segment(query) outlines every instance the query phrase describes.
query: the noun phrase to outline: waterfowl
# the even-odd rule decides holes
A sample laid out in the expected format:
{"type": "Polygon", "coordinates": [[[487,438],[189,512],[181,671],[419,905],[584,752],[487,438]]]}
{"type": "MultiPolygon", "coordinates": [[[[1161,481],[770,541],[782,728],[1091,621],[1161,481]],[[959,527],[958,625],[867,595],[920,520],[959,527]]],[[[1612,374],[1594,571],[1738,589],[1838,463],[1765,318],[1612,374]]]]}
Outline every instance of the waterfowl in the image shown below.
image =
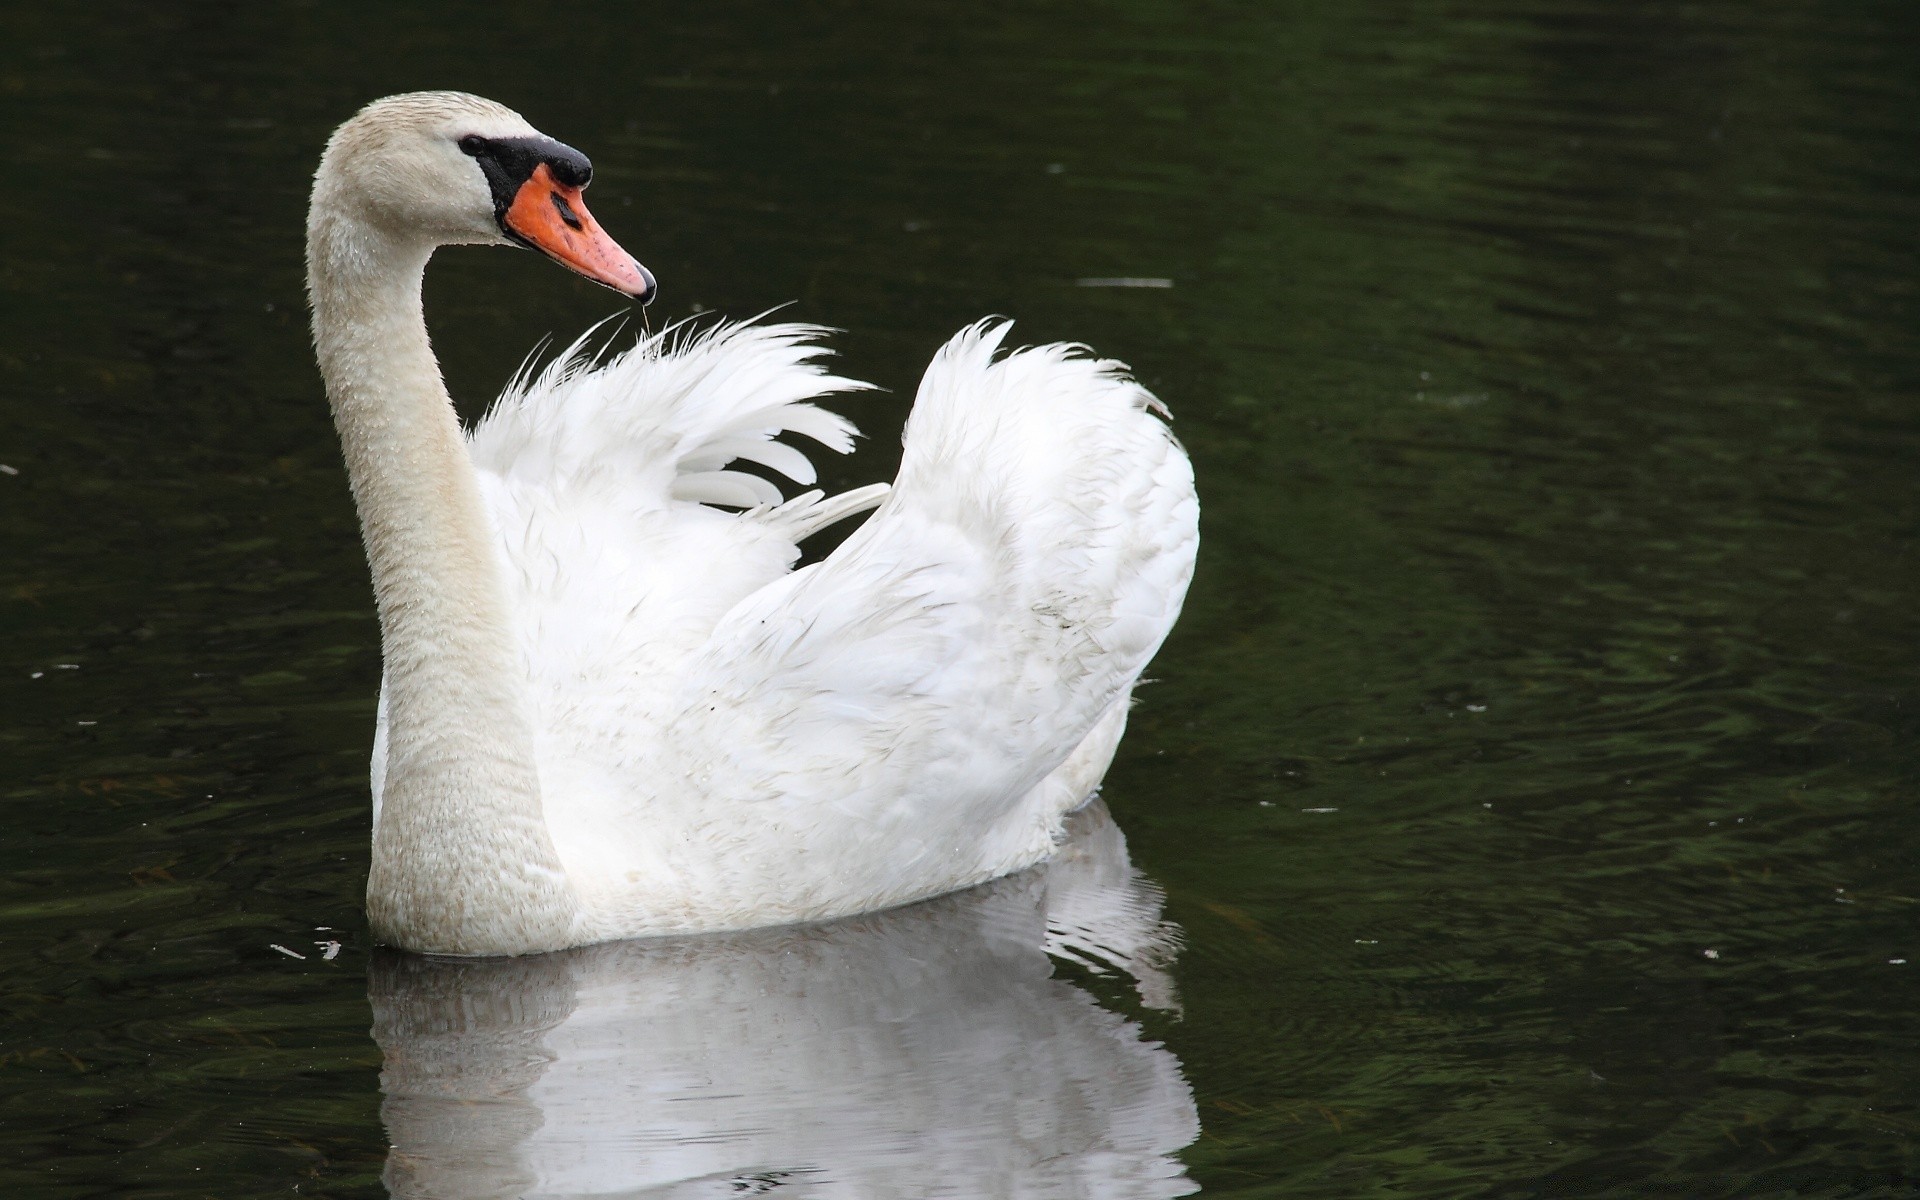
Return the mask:
{"type": "Polygon", "coordinates": [[[993,879],[1046,858],[1068,814],[1097,787],[1124,727],[1131,689],[1177,617],[1194,564],[1198,508],[1190,465],[1154,398],[1117,363],[1062,344],[1002,353],[1005,321],[963,329],[936,354],[917,392],[894,485],[786,497],[762,475],[728,468],[743,460],[809,485],[815,469],[785,433],[846,453],[855,429],[813,401],[865,385],[827,372],[815,327],[749,323],[649,336],[602,363],[576,348],[512,387],[468,434],[458,422],[425,331],[422,274],[439,245],[520,244],[644,304],[656,283],[596,222],[583,200],[591,163],[498,103],[439,91],[376,100],[333,133],[313,183],[307,246],[314,340],[361,524],[383,639],[383,683],[371,776],[375,810],[367,911],[376,937],[404,949],[462,955],[517,955],[645,935],[720,931],[821,920],[898,905],[993,879]],[[824,560],[794,571],[800,541],[829,523],[871,509],[866,521],[824,560]]]}

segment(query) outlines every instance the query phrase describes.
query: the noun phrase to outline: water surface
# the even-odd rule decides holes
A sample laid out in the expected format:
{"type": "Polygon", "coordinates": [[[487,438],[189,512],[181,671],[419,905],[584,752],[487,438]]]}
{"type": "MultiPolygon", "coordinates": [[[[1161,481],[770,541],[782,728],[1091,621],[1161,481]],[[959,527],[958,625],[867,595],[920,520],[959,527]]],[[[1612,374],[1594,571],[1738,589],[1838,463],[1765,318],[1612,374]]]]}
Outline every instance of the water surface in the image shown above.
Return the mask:
{"type": "MultiPolygon", "coordinates": [[[[582,998],[672,979],[647,956],[448,976],[371,951],[361,916],[377,635],[351,507],[304,334],[300,256],[305,187],[326,131],[373,95],[447,85],[493,95],[596,159],[595,214],[662,278],[658,318],[770,308],[842,328],[843,368],[893,390],[842,404],[873,436],[830,486],[886,477],[919,365],[961,323],[1002,311],[1028,340],[1078,338],[1128,360],[1172,408],[1202,480],[1205,549],[1186,617],[1156,664],[1104,797],[1185,947],[1145,967],[1047,939],[1043,880],[936,912],[808,936],[865,971],[912,943],[1011,983],[973,994],[901,987],[900,1027],[947,1032],[959,1060],[896,1055],[871,1078],[1033,1102],[1037,1129],[1085,1134],[1059,1154],[1124,1153],[1208,1194],[1305,1197],[1908,1197],[1920,1189],[1920,780],[1916,532],[1920,532],[1920,14],[1909,5],[1490,3],[750,4],[262,4],[15,6],[1,19],[0,117],[0,486],[0,796],[0,1192],[28,1197],[381,1196],[411,1138],[395,1014],[439,977],[516,1008],[502,1028],[553,1058],[582,998]],[[1043,1085],[1101,1071],[1097,1036],[1126,1088],[1083,1090],[1075,1126],[1043,1085]],[[993,1030],[1034,1044],[1033,1076],[990,1051],[993,1030]]],[[[806,1139],[767,1116],[729,1144],[780,1148],[780,1161],[712,1165],[707,1125],[647,1151],[633,1185],[751,1186],[801,1197],[917,1162],[916,1195],[1005,1191],[913,1147],[1013,1143],[958,1100],[947,1108],[817,1106],[820,1115],[899,1112],[891,1140],[806,1139]]],[[[607,295],[525,254],[446,251],[428,277],[429,320],[462,410],[477,414],[542,334],[566,337],[612,310],[607,295]]],[[[714,956],[685,978],[730,995],[714,956]]],[[[761,1084],[807,1074],[771,1050],[761,1084]]],[[[468,1194],[526,1188],[507,1166],[468,1194]]],[[[843,1004],[821,1028],[875,1029],[843,1004]]]]}

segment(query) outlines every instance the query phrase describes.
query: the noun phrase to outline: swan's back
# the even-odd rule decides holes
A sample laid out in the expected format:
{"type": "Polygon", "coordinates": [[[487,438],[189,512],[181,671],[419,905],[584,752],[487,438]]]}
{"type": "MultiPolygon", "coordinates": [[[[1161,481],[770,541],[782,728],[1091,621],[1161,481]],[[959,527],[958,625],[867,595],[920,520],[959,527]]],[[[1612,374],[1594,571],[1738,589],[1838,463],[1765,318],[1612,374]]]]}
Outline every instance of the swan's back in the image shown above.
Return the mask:
{"type": "MultiPolygon", "coordinates": [[[[824,371],[814,326],[731,324],[695,336],[664,332],[597,366],[578,342],[539,375],[517,382],[474,430],[470,448],[489,498],[521,615],[520,630],[533,682],[544,694],[535,704],[634,703],[667,679],[736,601],[790,570],[816,504],[803,499],[785,508],[773,483],[728,467],[736,458],[759,462],[808,485],[816,475],[804,452],[773,439],[781,433],[801,433],[838,454],[850,452],[856,432],[850,422],[809,402],[825,395],[868,386],[824,371]],[[754,507],[747,515],[723,512],[708,503],[754,507]]],[[[645,733],[629,707],[608,735],[645,733]]]]}

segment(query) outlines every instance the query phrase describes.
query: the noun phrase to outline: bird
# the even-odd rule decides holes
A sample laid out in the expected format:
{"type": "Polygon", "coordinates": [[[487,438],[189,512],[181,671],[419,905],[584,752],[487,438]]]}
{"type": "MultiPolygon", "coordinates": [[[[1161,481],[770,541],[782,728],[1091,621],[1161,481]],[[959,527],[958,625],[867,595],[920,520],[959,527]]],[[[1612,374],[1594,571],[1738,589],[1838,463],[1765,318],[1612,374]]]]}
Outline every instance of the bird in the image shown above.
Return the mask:
{"type": "Polygon", "coordinates": [[[1110,765],[1141,673],[1173,627],[1195,567],[1199,507],[1191,464],[1163,405],[1120,364],[1068,343],[1007,349],[1009,321],[989,318],[960,330],[935,353],[916,391],[895,481],[827,496],[794,436],[846,454],[857,430],[816,401],[869,386],[827,370],[823,328],[762,318],[648,332],[617,353],[579,341],[539,369],[524,369],[470,430],[459,421],[426,333],[422,277],[438,246],[474,243],[526,247],[644,306],[657,294],[655,277],[606,233],[584,203],[592,163],[503,105],[461,92],[414,92],[373,101],[332,133],[315,174],[306,228],[313,341],[361,528],[382,639],[382,677],[370,777],[374,814],[366,912],[374,939],[404,950],[471,957],[531,954],[624,939],[802,924],[886,909],[979,884],[1044,861],[1110,765]],[[796,569],[802,540],[863,512],[866,518],[826,557],[796,569]],[[809,489],[785,497],[772,474],[809,489]]]}

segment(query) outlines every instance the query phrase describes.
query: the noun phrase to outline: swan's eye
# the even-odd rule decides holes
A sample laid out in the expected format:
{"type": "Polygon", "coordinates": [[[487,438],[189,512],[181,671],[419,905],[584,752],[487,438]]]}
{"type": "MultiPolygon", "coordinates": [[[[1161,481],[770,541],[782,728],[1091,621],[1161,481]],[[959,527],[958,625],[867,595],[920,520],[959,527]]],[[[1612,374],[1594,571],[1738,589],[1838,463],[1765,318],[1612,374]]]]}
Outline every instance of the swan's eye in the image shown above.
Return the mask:
{"type": "Polygon", "coordinates": [[[486,139],[478,135],[467,135],[459,139],[458,144],[461,150],[468,155],[478,157],[487,147],[486,139]]]}

